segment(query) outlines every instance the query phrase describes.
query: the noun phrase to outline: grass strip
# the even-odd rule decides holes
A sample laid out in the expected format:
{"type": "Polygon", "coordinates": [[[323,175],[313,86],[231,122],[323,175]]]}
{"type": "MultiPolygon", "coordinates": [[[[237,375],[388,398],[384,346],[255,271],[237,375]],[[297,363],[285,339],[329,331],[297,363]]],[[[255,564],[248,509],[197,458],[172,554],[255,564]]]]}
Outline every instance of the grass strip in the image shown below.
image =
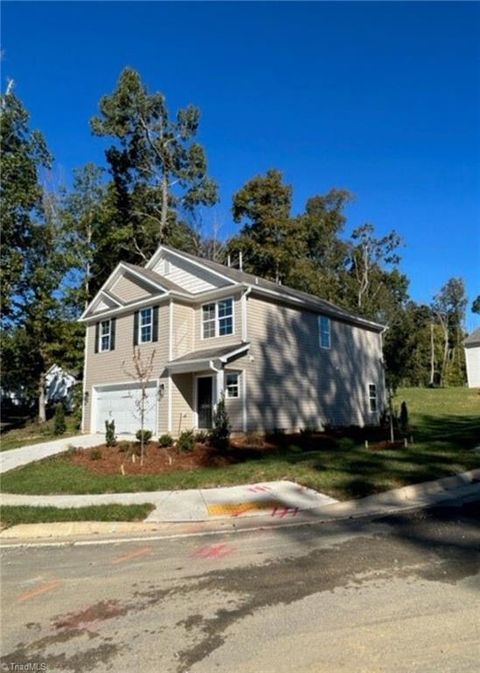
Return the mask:
{"type": "Polygon", "coordinates": [[[121,522],[128,521],[143,521],[154,508],[152,504],[147,504],[122,505],[118,504],[90,506],[75,508],[40,507],[32,506],[0,506],[0,521],[3,527],[10,527],[18,524],[33,523],[42,523],[76,521],[117,521],[121,522]]]}

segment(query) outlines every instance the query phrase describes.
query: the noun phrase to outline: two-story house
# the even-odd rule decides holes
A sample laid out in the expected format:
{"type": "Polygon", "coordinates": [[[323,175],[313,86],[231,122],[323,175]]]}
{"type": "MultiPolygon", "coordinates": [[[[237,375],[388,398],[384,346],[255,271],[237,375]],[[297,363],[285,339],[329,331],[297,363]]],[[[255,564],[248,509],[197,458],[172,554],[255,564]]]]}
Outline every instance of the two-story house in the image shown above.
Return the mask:
{"type": "Polygon", "coordinates": [[[186,428],[210,429],[215,403],[224,395],[233,431],[263,431],[281,428],[288,431],[308,426],[320,427],[327,423],[338,425],[363,425],[377,422],[384,400],[384,372],[382,356],[382,326],[354,315],[314,296],[282,286],[235,269],[161,245],[145,267],[120,262],[79,320],[87,326],[84,378],[83,431],[104,433],[106,420],[114,419],[117,433],[135,432],[140,426],[138,411],[139,384],[130,375],[133,371],[132,352],[137,347],[145,363],[153,355],[152,372],[147,389],[145,426],[156,435],[167,432],[176,436],[186,428]]]}

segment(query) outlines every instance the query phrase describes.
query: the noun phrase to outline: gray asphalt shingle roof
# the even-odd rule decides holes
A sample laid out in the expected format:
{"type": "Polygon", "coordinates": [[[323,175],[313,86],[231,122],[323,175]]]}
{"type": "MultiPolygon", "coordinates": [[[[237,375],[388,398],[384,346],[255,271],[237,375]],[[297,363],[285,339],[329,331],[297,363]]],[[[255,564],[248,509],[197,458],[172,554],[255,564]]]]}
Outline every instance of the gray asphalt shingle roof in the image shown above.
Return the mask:
{"type": "Polygon", "coordinates": [[[218,347],[214,347],[207,349],[193,351],[171,361],[173,363],[187,362],[193,360],[206,360],[224,357],[242,348],[242,346],[245,350],[249,347],[249,343],[244,342],[228,346],[218,347]]]}
{"type": "Polygon", "coordinates": [[[464,344],[466,347],[480,346],[480,328],[479,328],[474,331],[465,339],[464,344]]]}

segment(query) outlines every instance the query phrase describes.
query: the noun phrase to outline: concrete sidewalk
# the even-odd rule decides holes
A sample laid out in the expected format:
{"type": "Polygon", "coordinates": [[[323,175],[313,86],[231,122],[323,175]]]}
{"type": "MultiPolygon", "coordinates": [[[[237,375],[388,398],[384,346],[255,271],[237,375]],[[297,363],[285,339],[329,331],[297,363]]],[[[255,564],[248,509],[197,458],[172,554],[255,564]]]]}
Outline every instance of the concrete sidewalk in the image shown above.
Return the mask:
{"type": "Polygon", "coordinates": [[[186,491],[80,496],[51,496],[45,497],[6,495],[1,496],[1,504],[18,504],[68,506],[82,506],[90,504],[151,502],[157,507],[144,522],[71,522],[19,525],[0,532],[0,540],[23,543],[43,539],[69,539],[71,543],[84,539],[86,544],[94,536],[113,536],[117,540],[148,536],[166,537],[202,534],[215,534],[264,527],[308,525],[358,518],[378,517],[408,510],[431,506],[457,498],[480,500],[480,469],[434,481],[408,486],[357,500],[340,502],[294,483],[285,481],[264,483],[238,487],[186,491]]]}

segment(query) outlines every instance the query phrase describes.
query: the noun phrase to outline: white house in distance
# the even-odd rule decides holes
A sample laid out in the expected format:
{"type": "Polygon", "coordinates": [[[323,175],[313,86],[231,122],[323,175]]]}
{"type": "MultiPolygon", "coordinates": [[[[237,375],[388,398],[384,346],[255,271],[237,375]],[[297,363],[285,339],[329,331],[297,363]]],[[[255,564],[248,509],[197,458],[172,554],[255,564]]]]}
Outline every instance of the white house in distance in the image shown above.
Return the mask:
{"type": "Polygon", "coordinates": [[[471,333],[464,343],[467,374],[468,387],[473,388],[480,387],[480,328],[471,333]]]}

